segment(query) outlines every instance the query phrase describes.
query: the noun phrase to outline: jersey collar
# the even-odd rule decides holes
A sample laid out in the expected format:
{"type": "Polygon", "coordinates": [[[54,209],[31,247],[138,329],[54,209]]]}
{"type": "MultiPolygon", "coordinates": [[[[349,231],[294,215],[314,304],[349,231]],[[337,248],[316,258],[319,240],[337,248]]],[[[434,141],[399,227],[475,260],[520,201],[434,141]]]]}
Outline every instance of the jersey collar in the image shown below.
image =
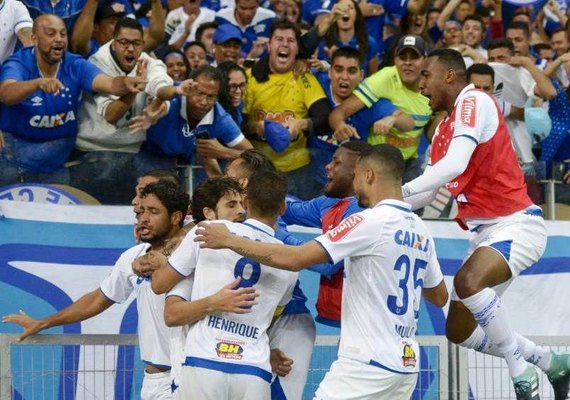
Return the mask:
{"type": "Polygon", "coordinates": [[[475,84],[468,84],[468,85],[464,87],[458,95],[456,99],[454,105],[457,106],[459,102],[459,101],[467,91],[473,90],[476,89],[474,85],[475,84]]]}
{"type": "Polygon", "coordinates": [[[262,231],[263,232],[273,237],[275,236],[275,232],[273,228],[259,221],[252,218],[248,218],[247,220],[242,223],[256,230],[262,231]]]}
{"type": "Polygon", "coordinates": [[[405,202],[393,199],[385,199],[376,204],[374,208],[377,208],[381,206],[387,206],[391,207],[407,212],[412,212],[412,210],[411,205],[405,202]]]}

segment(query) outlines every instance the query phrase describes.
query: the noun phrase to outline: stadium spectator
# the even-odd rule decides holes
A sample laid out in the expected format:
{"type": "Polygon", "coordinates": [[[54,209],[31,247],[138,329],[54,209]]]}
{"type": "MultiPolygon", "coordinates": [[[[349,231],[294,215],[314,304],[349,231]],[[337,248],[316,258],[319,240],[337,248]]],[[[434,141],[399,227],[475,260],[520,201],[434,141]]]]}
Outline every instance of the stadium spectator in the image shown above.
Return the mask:
{"type": "Polygon", "coordinates": [[[462,31],[463,43],[465,46],[460,47],[462,55],[468,59],[465,60],[467,66],[477,63],[486,62],[487,58],[487,51],[482,47],[482,43],[485,37],[486,27],[482,18],[477,15],[473,14],[465,17],[462,24],[462,31]]]}
{"type": "MultiPolygon", "coordinates": [[[[490,42],[488,49],[489,61],[495,72],[495,88],[496,96],[499,102],[505,100],[518,107],[524,107],[529,98],[535,95],[550,100],[556,96],[556,91],[550,79],[537,67],[532,59],[528,57],[514,55],[515,51],[512,42],[506,39],[496,39],[490,42]]],[[[532,199],[539,205],[541,201],[540,187],[537,182],[535,168],[535,159],[532,149],[532,140],[524,122],[519,119],[514,119],[509,116],[506,120],[510,135],[522,168],[525,173],[525,177],[532,199]]]]}
{"type": "Polygon", "coordinates": [[[346,123],[346,119],[365,107],[371,108],[380,98],[386,98],[402,111],[412,117],[416,123],[413,130],[406,132],[400,131],[393,127],[386,133],[379,135],[372,135],[368,137],[368,142],[372,144],[383,143],[393,144],[400,149],[406,161],[406,170],[404,176],[404,182],[409,181],[420,174],[422,161],[418,157],[418,148],[421,136],[432,115],[428,99],[420,93],[419,88],[421,67],[427,53],[427,45],[421,37],[408,35],[401,38],[398,43],[395,50],[395,66],[384,68],[366,79],[356,88],[352,95],[335,108],[330,116],[330,123],[336,139],[342,141],[352,137],[359,136],[357,131],[346,123]]]}
{"type": "Polygon", "coordinates": [[[246,131],[251,137],[256,148],[269,156],[280,171],[288,173],[289,193],[304,199],[312,198],[319,191],[310,175],[309,158],[306,134],[324,134],[329,130],[327,118],[330,111],[330,106],[323,90],[313,75],[306,73],[296,77],[293,69],[299,49],[299,39],[300,33],[296,25],[287,20],[282,19],[273,23],[271,38],[269,44],[269,55],[258,61],[248,73],[248,83],[244,110],[246,125],[246,131]],[[275,151],[268,142],[264,140],[267,133],[265,128],[266,120],[276,122],[287,128],[290,142],[284,149],[273,146],[282,152],[275,151]]]}
{"type": "MultiPolygon", "coordinates": [[[[168,114],[148,130],[147,137],[144,147],[145,158],[150,158],[154,168],[173,170],[175,166],[175,157],[181,157],[186,164],[199,165],[199,160],[196,156],[196,150],[209,176],[221,175],[221,170],[216,159],[231,159],[236,157],[244,150],[252,148],[251,144],[241,132],[240,128],[218,102],[220,86],[220,76],[218,71],[213,67],[207,65],[199,67],[191,72],[190,79],[179,87],[179,94],[172,98],[168,114]]],[[[202,177],[197,176],[197,181],[202,177]]]]}
{"type": "Polygon", "coordinates": [[[254,45],[261,46],[267,43],[267,39],[269,38],[271,25],[276,16],[273,11],[259,7],[259,0],[235,0],[235,7],[222,9],[216,13],[216,21],[220,24],[230,24],[236,27],[241,31],[243,36],[242,49],[243,55],[249,54],[254,45]]]}
{"type": "Polygon", "coordinates": [[[165,25],[165,31],[168,37],[168,43],[172,49],[182,50],[186,42],[194,41],[196,36],[196,31],[201,24],[214,21],[215,17],[215,12],[205,7],[201,7],[201,0],[184,0],[183,6],[169,12],[166,18],[165,25]]]}
{"type": "Polygon", "coordinates": [[[196,68],[199,66],[208,64],[208,57],[207,53],[206,48],[203,43],[196,41],[186,43],[184,49],[184,53],[188,61],[191,70],[196,68]]]}
{"type": "Polygon", "coordinates": [[[151,169],[138,154],[141,145],[145,138],[145,130],[165,112],[166,106],[153,102],[147,107],[149,99],[160,94],[161,90],[172,87],[173,81],[167,74],[165,64],[143,52],[143,33],[141,24],[131,18],[123,18],[116,25],[112,41],[102,46],[89,60],[111,76],[138,76],[147,80],[145,91],[137,94],[128,94],[123,96],[95,95],[84,95],[79,121],[76,162],[71,169],[73,186],[89,193],[104,204],[128,204],[130,200],[130,188],[135,186],[136,180],[143,172],[151,169]],[[147,123],[138,126],[141,118],[149,117],[147,123]]]}
{"type": "Polygon", "coordinates": [[[507,27],[505,34],[506,38],[512,41],[514,48],[514,55],[518,56],[531,57],[534,62],[534,57],[531,53],[530,32],[527,25],[524,22],[516,21],[510,23],[507,27]]]}
{"type": "Polygon", "coordinates": [[[239,127],[243,122],[243,113],[245,93],[247,85],[247,76],[245,70],[233,61],[225,61],[217,66],[221,76],[221,81],[219,101],[222,106],[232,117],[239,127]]]}
{"type": "Polygon", "coordinates": [[[363,70],[366,75],[370,75],[377,71],[378,67],[378,57],[379,47],[375,38],[368,34],[364,18],[357,3],[353,0],[342,0],[338,2],[345,8],[345,14],[340,18],[331,27],[320,45],[317,57],[322,60],[330,61],[330,57],[335,49],[342,47],[352,47],[358,49],[364,56],[363,70]]]}
{"type": "MultiPolygon", "coordinates": [[[[87,0],[72,0],[68,2],[63,2],[59,1],[54,3],[50,1],[38,0],[25,0],[23,2],[28,9],[33,20],[34,20],[39,16],[45,14],[55,14],[63,20],[68,32],[72,35],[74,31],[76,21],[87,4],[87,0]]],[[[107,4],[115,2],[122,3],[124,6],[124,10],[129,17],[134,16],[134,11],[130,1],[126,0],[103,0],[102,3],[107,3],[107,4]]]]}
{"type": "Polygon", "coordinates": [[[213,42],[212,47],[213,57],[214,59],[211,65],[216,66],[225,61],[231,61],[236,62],[241,58],[242,40],[242,34],[240,30],[233,25],[225,23],[218,26],[212,37],[213,42]]]}
{"type": "Polygon", "coordinates": [[[191,70],[189,62],[184,53],[174,50],[167,53],[163,60],[166,67],[166,71],[169,76],[176,82],[181,82],[187,79],[191,70]]]}
{"type": "Polygon", "coordinates": [[[13,53],[18,39],[23,47],[33,46],[31,38],[33,22],[27,9],[21,2],[14,0],[0,0],[0,19],[3,23],[0,27],[0,65],[13,53]]]}
{"type": "Polygon", "coordinates": [[[54,15],[41,15],[34,20],[32,39],[34,46],[20,50],[13,55],[3,64],[0,75],[0,130],[4,132],[4,142],[0,149],[0,186],[20,182],[35,182],[69,184],[69,170],[64,167],[75,145],[78,129],[77,125],[79,102],[82,91],[84,95],[92,91],[108,93],[119,96],[140,91],[144,85],[141,78],[123,76],[112,78],[102,73],[100,69],[78,56],[66,51],[68,41],[67,30],[61,18],[54,15]]]}
{"type": "Polygon", "coordinates": [[[201,24],[198,28],[196,32],[196,36],[195,40],[202,43],[206,47],[207,56],[209,61],[213,60],[212,51],[213,53],[213,35],[219,24],[215,21],[201,24]]]}
{"type": "MultiPolygon", "coordinates": [[[[331,58],[331,67],[328,72],[319,74],[318,78],[333,108],[349,97],[365,76],[361,66],[362,55],[359,50],[351,47],[342,47],[334,51],[331,58]]],[[[347,119],[347,123],[355,128],[359,135],[361,140],[366,141],[369,135],[382,134],[394,126],[401,131],[408,131],[414,129],[414,121],[411,117],[400,111],[388,100],[380,99],[370,108],[364,108],[347,119]]],[[[329,181],[324,167],[331,161],[339,145],[332,132],[326,135],[316,136],[311,136],[308,143],[311,159],[312,173],[319,185],[323,186],[329,181]]],[[[359,140],[354,136],[353,140],[359,140]]]]}

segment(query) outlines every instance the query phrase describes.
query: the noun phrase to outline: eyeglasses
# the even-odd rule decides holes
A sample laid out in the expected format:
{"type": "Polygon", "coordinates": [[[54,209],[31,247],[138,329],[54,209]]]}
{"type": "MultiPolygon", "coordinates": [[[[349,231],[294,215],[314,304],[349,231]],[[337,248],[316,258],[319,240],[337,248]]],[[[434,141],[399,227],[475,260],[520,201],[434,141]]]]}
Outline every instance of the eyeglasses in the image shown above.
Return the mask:
{"type": "Polygon", "coordinates": [[[142,40],[131,40],[133,41],[126,39],[115,39],[115,43],[116,41],[121,47],[126,48],[127,48],[131,45],[135,48],[140,48],[144,46],[144,41],[142,40]]]}
{"type": "Polygon", "coordinates": [[[217,95],[210,95],[199,91],[195,91],[197,92],[192,93],[192,96],[201,101],[201,100],[205,100],[209,103],[214,103],[217,101],[218,97],[217,95]]]}
{"type": "Polygon", "coordinates": [[[228,86],[229,92],[235,92],[239,89],[242,92],[244,92],[246,88],[246,82],[239,84],[229,84],[228,86]]]}

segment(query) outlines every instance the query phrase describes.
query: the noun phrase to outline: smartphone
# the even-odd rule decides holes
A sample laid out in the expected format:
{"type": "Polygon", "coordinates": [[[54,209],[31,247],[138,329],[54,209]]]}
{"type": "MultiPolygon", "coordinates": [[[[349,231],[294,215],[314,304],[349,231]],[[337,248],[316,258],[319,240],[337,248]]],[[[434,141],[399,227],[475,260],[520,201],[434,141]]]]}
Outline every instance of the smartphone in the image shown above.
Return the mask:
{"type": "Polygon", "coordinates": [[[250,68],[252,68],[254,64],[259,60],[255,58],[246,58],[243,62],[243,67],[247,69],[250,68]]]}
{"type": "Polygon", "coordinates": [[[209,131],[204,130],[200,130],[200,131],[194,133],[194,137],[197,139],[210,139],[208,132],[209,131]]]}

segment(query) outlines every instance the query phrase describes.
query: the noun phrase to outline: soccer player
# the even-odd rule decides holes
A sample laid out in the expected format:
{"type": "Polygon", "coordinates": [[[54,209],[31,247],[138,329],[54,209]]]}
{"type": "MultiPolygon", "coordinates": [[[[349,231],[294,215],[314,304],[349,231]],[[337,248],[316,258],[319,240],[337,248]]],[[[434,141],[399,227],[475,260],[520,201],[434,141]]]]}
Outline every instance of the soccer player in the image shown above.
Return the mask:
{"type": "Polygon", "coordinates": [[[136,293],[138,316],[138,332],[141,358],[145,363],[145,377],[141,391],[141,399],[171,399],[170,362],[168,331],[162,316],[164,305],[164,296],[152,293],[150,280],[139,277],[132,271],[131,264],[133,260],[149,251],[165,252],[168,248],[168,240],[179,234],[188,206],[188,195],[178,186],[165,181],[148,184],[142,191],[138,215],[138,231],[141,243],[127,250],[120,256],[115,265],[100,287],[85,295],[69,306],[55,314],[38,320],[28,317],[23,311],[19,314],[5,316],[2,321],[20,324],[25,330],[19,338],[20,341],[47,328],[82,321],[101,313],[115,303],[122,303],[127,300],[132,292],[136,293]]]}
{"type": "MultiPolygon", "coordinates": [[[[355,213],[363,211],[354,195],[353,181],[355,164],[360,154],[371,146],[365,142],[359,141],[351,141],[342,144],[335,152],[331,161],[325,168],[328,181],[324,188],[324,195],[308,201],[289,201],[285,212],[282,216],[283,221],[289,225],[297,225],[321,228],[323,233],[338,226],[345,219],[355,213]]],[[[329,326],[340,327],[341,313],[341,300],[344,270],[343,269],[344,263],[342,259],[338,264],[324,264],[324,266],[311,268],[311,270],[321,273],[319,289],[316,306],[317,314],[316,321],[329,326]]]]}
{"type": "MultiPolygon", "coordinates": [[[[186,276],[194,273],[194,284],[192,290],[192,300],[198,300],[211,294],[213,288],[222,286],[235,277],[241,276],[240,287],[255,287],[259,297],[258,303],[247,314],[211,313],[193,324],[189,330],[186,343],[186,359],[182,369],[180,390],[182,398],[192,397],[218,399],[269,398],[271,376],[269,342],[266,332],[278,307],[287,304],[297,280],[297,274],[277,270],[261,264],[228,250],[224,251],[214,251],[200,248],[194,241],[195,233],[194,228],[187,235],[179,247],[169,259],[169,267],[159,269],[152,274],[152,286],[157,294],[166,291],[186,276]]],[[[256,171],[249,181],[246,200],[249,218],[242,224],[223,221],[236,235],[251,237],[263,242],[280,243],[274,236],[274,227],[279,213],[283,211],[287,184],[283,176],[273,171],[256,171]]]]}
{"type": "Polygon", "coordinates": [[[535,364],[545,371],[555,390],[557,400],[566,398],[570,373],[568,354],[560,355],[549,352],[513,331],[500,296],[510,281],[536,262],[543,253],[546,245],[546,231],[541,209],[533,204],[527,193],[523,175],[511,142],[504,118],[495,101],[487,94],[467,84],[465,64],[460,54],[450,48],[432,51],[422,72],[422,87],[434,111],[447,111],[448,115],[439,125],[433,138],[430,165],[423,174],[402,187],[405,198],[419,206],[443,185],[453,194],[458,203],[458,222],[463,229],[469,229],[473,232],[467,256],[454,279],[454,290],[447,320],[447,336],[450,341],[474,350],[505,357],[518,399],[538,399],[538,375],[525,359],[535,364]]]}
{"type": "Polygon", "coordinates": [[[392,145],[377,145],[362,153],[355,166],[354,188],[360,204],[368,209],[350,216],[334,229],[299,247],[257,242],[231,233],[226,227],[219,224],[200,224],[195,234],[201,248],[229,248],[249,258],[280,269],[299,270],[315,264],[330,261],[337,262],[345,258],[345,281],[343,292],[339,357],[333,364],[315,394],[315,399],[396,399],[409,398],[416,384],[419,365],[419,349],[415,339],[416,319],[422,295],[439,307],[447,302],[447,293],[435,251],[433,239],[422,221],[411,210],[411,206],[402,201],[401,184],[405,164],[400,151],[392,145]]]}

